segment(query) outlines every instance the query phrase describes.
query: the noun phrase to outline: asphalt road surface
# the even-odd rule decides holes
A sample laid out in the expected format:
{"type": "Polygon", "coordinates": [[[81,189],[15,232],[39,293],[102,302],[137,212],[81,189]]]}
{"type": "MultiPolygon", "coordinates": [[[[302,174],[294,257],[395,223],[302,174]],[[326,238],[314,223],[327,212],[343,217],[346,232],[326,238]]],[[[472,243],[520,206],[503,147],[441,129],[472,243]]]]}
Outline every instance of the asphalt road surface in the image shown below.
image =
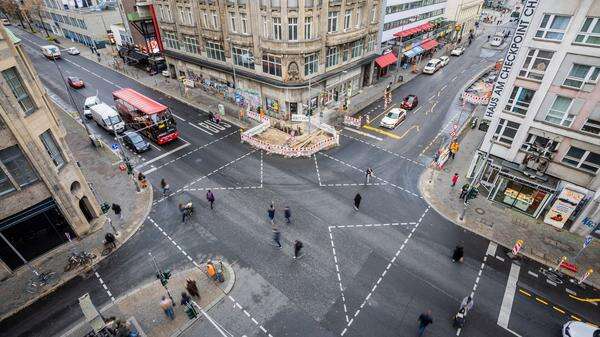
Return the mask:
{"type": "MultiPolygon", "coordinates": [[[[240,143],[235,125],[212,135],[192,126],[207,119],[203,112],[172,99],[82,57],[66,55],[58,62],[64,74],[81,76],[87,85],[74,96],[78,105],[86,95],[98,94],[105,101],[112,102],[111,92],[120,87],[131,87],[169,106],[177,116],[182,140],[136,157],[155,189],[161,177],[166,179],[175,193],[164,199],[156,189],[153,210],[140,231],[128,243],[95,268],[115,297],[156,278],[148,254],[150,250],[162,266],[178,271],[191,266],[186,254],[198,263],[209,257],[221,257],[234,265],[237,278],[231,294],[209,312],[233,336],[415,336],[418,314],[431,308],[434,321],[425,336],[560,336],[560,326],[572,316],[599,324],[600,316],[597,307],[570,299],[568,291],[583,294],[588,291],[570,283],[553,285],[547,282],[538,265],[529,261],[513,263],[502,248],[458,227],[433,211],[419,195],[416,182],[461,110],[452,104],[455,97],[470,79],[501,57],[503,53],[480,48],[482,41],[478,40],[460,57],[432,76],[421,75],[393,92],[393,102],[397,105],[406,94],[419,94],[420,109],[409,113],[407,120],[389,135],[370,129],[360,129],[364,134],[343,130],[340,146],[307,159],[286,159],[265,154],[240,143]],[[457,311],[461,300],[472,293],[475,305],[463,330],[452,329],[450,319],[457,311]],[[283,250],[279,250],[270,245],[271,229],[265,212],[272,200],[277,208],[276,221],[282,230],[283,250]],[[177,203],[191,200],[198,210],[189,223],[181,224],[177,203]],[[450,256],[456,243],[465,245],[465,263],[451,263],[450,256]],[[304,242],[305,257],[294,262],[291,244],[298,239],[304,242]],[[210,211],[205,198],[206,189],[212,189],[216,197],[215,209],[210,211]],[[282,209],[289,205],[292,210],[292,224],[283,224],[282,209]],[[364,170],[372,166],[376,176],[370,184],[364,185],[364,170]],[[359,212],[351,208],[355,193],[363,195],[359,212]],[[182,250],[160,233],[164,230],[182,250]]],[[[94,275],[78,278],[0,324],[0,336],[57,336],[83,319],[76,298],[88,291],[98,308],[111,301],[94,275]]],[[[42,58],[36,45],[45,41],[32,35],[16,30],[49,92],[65,102],[70,102],[65,87],[58,78],[55,64],[42,58]]],[[[217,336],[217,332],[205,319],[192,326],[183,336],[217,336]]],[[[379,99],[360,114],[371,114],[375,130],[384,106],[379,99]]]]}

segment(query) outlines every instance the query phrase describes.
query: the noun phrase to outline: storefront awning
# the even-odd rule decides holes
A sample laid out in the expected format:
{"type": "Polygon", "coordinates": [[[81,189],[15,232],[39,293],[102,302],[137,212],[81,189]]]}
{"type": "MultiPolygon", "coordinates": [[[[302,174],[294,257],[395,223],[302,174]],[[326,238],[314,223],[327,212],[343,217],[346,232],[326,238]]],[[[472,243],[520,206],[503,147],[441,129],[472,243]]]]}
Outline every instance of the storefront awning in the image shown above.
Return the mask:
{"type": "Polygon", "coordinates": [[[428,22],[426,23],[425,23],[416,27],[420,31],[429,30],[433,28],[433,25],[428,22]]]}
{"type": "Polygon", "coordinates": [[[423,41],[420,46],[422,48],[425,50],[430,50],[438,46],[439,44],[436,40],[430,39],[423,41]]]}
{"type": "Polygon", "coordinates": [[[395,33],[394,36],[397,37],[403,38],[414,34],[420,31],[415,27],[416,28],[412,28],[408,29],[398,32],[395,33]]]}
{"type": "Polygon", "coordinates": [[[408,51],[404,53],[404,56],[408,58],[412,58],[424,52],[424,50],[419,46],[415,46],[415,47],[408,51]]]}
{"type": "Polygon", "coordinates": [[[382,55],[375,59],[375,63],[381,68],[384,68],[396,62],[397,62],[397,58],[395,54],[393,53],[387,53],[389,54],[382,55]]]}

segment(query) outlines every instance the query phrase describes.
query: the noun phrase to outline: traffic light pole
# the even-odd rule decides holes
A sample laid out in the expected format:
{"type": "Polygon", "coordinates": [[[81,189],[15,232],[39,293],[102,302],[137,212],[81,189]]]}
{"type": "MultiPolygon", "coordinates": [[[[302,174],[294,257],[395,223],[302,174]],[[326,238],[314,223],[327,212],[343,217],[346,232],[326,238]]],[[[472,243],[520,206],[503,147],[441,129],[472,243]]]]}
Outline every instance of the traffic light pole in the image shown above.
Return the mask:
{"type": "Polygon", "coordinates": [[[204,311],[202,307],[199,306],[195,301],[191,300],[191,303],[196,307],[197,307],[200,312],[215,328],[220,334],[220,335],[226,337],[230,337],[234,335],[230,333],[225,330],[209,315],[204,311]]]}
{"type": "Polygon", "coordinates": [[[459,218],[460,221],[463,221],[467,208],[468,197],[473,191],[475,187],[473,186],[478,186],[485,171],[491,150],[493,143],[492,139],[490,137],[490,143],[485,154],[482,164],[472,181],[466,193],[465,198],[463,209],[459,218]]]}
{"type": "Polygon", "coordinates": [[[165,289],[167,293],[167,294],[173,303],[173,306],[176,306],[175,301],[174,301],[172,296],[169,291],[167,285],[167,280],[163,280],[164,274],[162,270],[159,267],[155,258],[152,254],[153,253],[149,252],[150,257],[152,258],[153,264],[155,268],[157,273],[157,278],[161,279],[161,283],[165,289]]]}

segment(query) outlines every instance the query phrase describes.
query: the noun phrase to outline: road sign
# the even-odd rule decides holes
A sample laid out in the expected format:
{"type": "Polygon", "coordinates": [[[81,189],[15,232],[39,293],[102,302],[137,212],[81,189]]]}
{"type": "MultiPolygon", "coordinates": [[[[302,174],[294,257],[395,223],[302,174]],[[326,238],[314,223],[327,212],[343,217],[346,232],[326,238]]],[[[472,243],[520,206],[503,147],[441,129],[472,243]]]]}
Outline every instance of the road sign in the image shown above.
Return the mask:
{"type": "Polygon", "coordinates": [[[521,249],[524,242],[522,241],[524,240],[517,240],[512,250],[512,254],[516,256],[519,252],[521,249]]]}
{"type": "Polygon", "coordinates": [[[117,143],[113,143],[111,146],[112,149],[114,150],[118,150],[119,148],[119,144],[117,143]]]}
{"type": "Polygon", "coordinates": [[[583,243],[583,248],[585,248],[592,242],[593,238],[591,235],[587,235],[585,238],[584,242],[583,243]]]}

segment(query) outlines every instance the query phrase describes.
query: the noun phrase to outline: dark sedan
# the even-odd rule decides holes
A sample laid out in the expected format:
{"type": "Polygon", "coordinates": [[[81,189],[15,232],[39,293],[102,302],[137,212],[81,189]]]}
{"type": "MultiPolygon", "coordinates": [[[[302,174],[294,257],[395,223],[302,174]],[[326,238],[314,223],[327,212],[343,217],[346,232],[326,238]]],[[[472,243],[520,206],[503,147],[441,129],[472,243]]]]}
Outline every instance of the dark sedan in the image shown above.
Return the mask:
{"type": "Polygon", "coordinates": [[[418,97],[415,95],[409,95],[405,97],[401,104],[401,107],[405,109],[410,110],[414,109],[418,104],[418,97]]]}
{"type": "Polygon", "coordinates": [[[123,139],[124,143],[130,148],[137,153],[141,153],[149,150],[150,148],[150,144],[143,139],[138,133],[134,132],[125,132],[123,139]]]}
{"type": "Polygon", "coordinates": [[[69,86],[75,89],[79,89],[85,87],[84,81],[77,77],[73,77],[71,76],[67,78],[67,83],[68,81],[69,86]]]}

